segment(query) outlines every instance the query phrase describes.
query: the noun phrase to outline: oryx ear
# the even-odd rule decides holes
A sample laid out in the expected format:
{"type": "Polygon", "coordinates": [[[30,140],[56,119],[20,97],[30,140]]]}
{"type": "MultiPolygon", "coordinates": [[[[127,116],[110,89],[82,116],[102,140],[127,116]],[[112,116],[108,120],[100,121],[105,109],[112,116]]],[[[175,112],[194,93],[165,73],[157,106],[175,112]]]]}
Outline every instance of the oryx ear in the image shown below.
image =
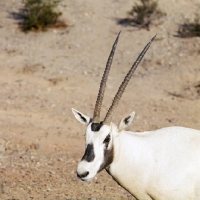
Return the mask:
{"type": "Polygon", "coordinates": [[[119,131],[123,130],[131,124],[135,115],[135,112],[133,112],[131,113],[125,117],[121,120],[118,126],[119,131]]]}
{"type": "Polygon", "coordinates": [[[90,121],[90,117],[87,116],[78,111],[73,108],[72,107],[72,111],[76,119],[80,122],[84,124],[89,124],[91,120],[90,121]]]}

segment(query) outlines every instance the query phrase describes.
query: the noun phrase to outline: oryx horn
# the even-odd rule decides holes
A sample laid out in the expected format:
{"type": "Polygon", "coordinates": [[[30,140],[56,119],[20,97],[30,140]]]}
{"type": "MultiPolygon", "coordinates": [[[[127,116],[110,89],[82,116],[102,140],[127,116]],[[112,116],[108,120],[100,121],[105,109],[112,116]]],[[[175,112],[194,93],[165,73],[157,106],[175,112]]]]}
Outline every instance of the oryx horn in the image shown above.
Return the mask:
{"type": "Polygon", "coordinates": [[[145,54],[149,48],[154,39],[155,39],[156,35],[151,39],[151,40],[144,48],[142,52],[140,54],[134,63],[124,79],[124,80],[120,86],[115,96],[111,106],[110,107],[107,113],[103,122],[103,124],[105,124],[109,125],[111,121],[113,114],[116,109],[120,99],[128,83],[131,78],[133,73],[142,59],[145,54]]]}
{"type": "Polygon", "coordinates": [[[105,90],[107,79],[109,73],[113,58],[114,54],[117,44],[119,36],[121,31],[118,34],[118,35],[112,47],[112,49],[109,56],[103,76],[101,82],[98,95],[97,98],[95,107],[94,111],[93,118],[92,122],[95,123],[100,123],[100,114],[103,98],[105,90]]]}

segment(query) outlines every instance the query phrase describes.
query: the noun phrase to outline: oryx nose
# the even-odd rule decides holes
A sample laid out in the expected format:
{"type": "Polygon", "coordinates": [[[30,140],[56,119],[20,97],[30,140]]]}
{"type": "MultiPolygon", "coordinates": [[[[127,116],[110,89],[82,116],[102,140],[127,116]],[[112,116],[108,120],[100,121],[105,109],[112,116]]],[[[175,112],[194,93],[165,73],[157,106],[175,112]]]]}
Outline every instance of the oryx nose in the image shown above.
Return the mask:
{"type": "Polygon", "coordinates": [[[81,179],[86,177],[87,175],[88,177],[89,172],[87,171],[81,174],[78,174],[77,172],[77,177],[81,179]]]}

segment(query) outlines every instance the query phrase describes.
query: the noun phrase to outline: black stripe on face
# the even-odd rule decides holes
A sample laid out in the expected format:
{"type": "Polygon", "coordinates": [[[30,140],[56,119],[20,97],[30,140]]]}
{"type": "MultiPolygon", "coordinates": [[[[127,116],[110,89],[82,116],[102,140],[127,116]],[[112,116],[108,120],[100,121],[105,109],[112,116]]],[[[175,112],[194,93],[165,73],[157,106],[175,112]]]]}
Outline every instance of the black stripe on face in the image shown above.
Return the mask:
{"type": "Polygon", "coordinates": [[[104,162],[102,163],[98,172],[99,172],[106,168],[113,162],[114,156],[114,149],[112,145],[111,149],[107,150],[106,148],[104,151],[104,162]]]}
{"type": "Polygon", "coordinates": [[[93,144],[88,144],[86,148],[85,153],[81,160],[84,160],[88,162],[92,162],[94,160],[95,156],[94,152],[94,148],[93,144]]]}

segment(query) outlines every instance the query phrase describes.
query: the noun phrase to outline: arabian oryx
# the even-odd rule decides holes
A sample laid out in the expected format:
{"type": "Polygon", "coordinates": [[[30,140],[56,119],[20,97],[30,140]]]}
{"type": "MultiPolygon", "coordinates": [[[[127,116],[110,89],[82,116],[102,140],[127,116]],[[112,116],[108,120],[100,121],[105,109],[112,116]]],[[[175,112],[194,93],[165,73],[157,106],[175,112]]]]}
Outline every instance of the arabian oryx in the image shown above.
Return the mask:
{"type": "Polygon", "coordinates": [[[98,95],[94,111],[93,118],[91,118],[74,109],[72,111],[76,119],[82,123],[87,125],[86,132],[86,148],[83,156],[77,167],[77,175],[81,180],[86,181],[94,178],[97,173],[104,169],[111,175],[116,182],[132,194],[136,199],[143,200],[200,200],[200,131],[182,127],[168,127],[153,131],[139,132],[135,132],[125,131],[124,129],[131,124],[135,113],[132,112],[121,120],[118,125],[113,124],[111,120],[121,97],[133,73],[153,41],[155,36],[151,40],[145,47],[133,65],[119,88],[109,109],[103,121],[100,121],[100,113],[107,79],[120,33],[119,33],[114,43],[102,78],[98,95]]]}

